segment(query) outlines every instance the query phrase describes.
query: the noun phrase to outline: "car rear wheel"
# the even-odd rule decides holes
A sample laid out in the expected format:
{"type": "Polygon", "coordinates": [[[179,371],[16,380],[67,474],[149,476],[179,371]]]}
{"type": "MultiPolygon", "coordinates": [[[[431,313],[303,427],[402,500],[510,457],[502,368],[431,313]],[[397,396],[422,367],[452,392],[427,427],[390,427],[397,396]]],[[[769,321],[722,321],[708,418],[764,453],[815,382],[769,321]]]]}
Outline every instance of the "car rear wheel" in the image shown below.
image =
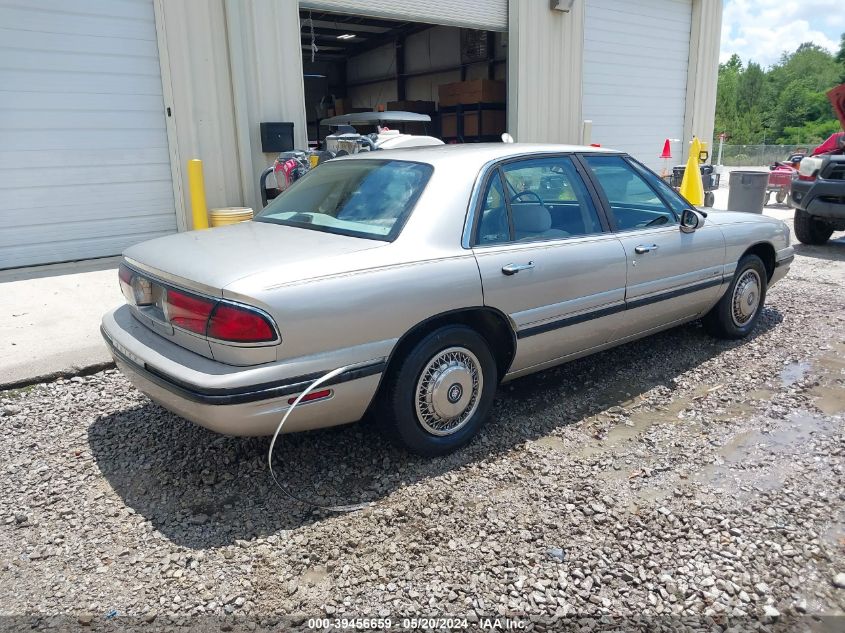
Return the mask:
{"type": "Polygon", "coordinates": [[[803,210],[796,209],[794,217],[794,229],[796,238],[801,242],[808,245],[821,245],[827,243],[833,232],[833,227],[819,220],[803,210]]]}
{"type": "Polygon", "coordinates": [[[715,337],[726,339],[737,339],[746,337],[754,328],[764,305],[767,287],[767,273],[762,261],[757,255],[745,255],[739,262],[733,279],[727,291],[716,305],[702,320],[706,330],[715,337]]]}
{"type": "Polygon", "coordinates": [[[489,414],[498,380],[496,363],[486,340],[471,328],[455,325],[440,328],[425,336],[402,358],[398,359],[392,366],[376,410],[376,419],[387,436],[396,444],[424,457],[448,454],[466,444],[479,430],[489,414]]]}

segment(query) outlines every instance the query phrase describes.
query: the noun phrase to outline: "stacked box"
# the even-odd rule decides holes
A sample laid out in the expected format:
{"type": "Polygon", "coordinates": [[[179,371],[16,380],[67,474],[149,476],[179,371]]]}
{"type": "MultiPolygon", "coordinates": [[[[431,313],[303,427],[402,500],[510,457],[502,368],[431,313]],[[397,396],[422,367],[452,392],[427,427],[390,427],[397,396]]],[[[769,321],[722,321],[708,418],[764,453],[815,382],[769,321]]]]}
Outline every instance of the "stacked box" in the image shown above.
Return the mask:
{"type": "Polygon", "coordinates": [[[502,81],[482,79],[460,82],[439,85],[439,107],[461,104],[490,103],[504,103],[506,99],[506,83],[502,81]]]}

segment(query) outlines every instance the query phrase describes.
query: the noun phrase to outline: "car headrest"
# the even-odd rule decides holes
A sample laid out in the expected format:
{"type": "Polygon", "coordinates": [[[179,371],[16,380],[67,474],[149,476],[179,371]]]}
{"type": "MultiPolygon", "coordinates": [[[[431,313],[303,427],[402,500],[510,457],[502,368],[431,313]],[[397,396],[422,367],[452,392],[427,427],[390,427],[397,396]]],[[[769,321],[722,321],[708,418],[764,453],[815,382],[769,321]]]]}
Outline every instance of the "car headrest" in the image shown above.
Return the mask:
{"type": "Polygon", "coordinates": [[[513,215],[514,230],[518,233],[541,233],[550,229],[552,223],[551,216],[547,208],[539,204],[514,204],[512,209],[513,215]]]}

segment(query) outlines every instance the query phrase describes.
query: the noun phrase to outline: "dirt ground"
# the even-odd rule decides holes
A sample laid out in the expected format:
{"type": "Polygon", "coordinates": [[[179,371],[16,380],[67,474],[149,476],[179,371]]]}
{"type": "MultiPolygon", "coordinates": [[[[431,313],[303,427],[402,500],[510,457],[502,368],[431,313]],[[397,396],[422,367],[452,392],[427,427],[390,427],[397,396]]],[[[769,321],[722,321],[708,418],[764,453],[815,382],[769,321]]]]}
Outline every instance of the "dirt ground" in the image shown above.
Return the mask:
{"type": "Polygon", "coordinates": [[[224,438],[185,422],[151,403],[114,370],[0,394],[0,469],[0,629],[168,630],[178,627],[228,630],[336,628],[348,617],[376,618],[368,628],[444,628],[402,618],[449,615],[452,630],[484,628],[485,618],[510,617],[525,630],[717,630],[796,629],[838,630],[845,618],[845,238],[821,247],[798,246],[789,276],[771,289],[758,329],[744,342],[714,341],[695,323],[508,384],[500,388],[491,420],[471,446],[449,457],[424,461],[388,447],[367,423],[285,438],[275,457],[283,480],[301,495],[332,502],[372,501],[370,508],[346,514],[328,514],[290,501],[275,488],[265,465],[269,440],[224,438]]]}

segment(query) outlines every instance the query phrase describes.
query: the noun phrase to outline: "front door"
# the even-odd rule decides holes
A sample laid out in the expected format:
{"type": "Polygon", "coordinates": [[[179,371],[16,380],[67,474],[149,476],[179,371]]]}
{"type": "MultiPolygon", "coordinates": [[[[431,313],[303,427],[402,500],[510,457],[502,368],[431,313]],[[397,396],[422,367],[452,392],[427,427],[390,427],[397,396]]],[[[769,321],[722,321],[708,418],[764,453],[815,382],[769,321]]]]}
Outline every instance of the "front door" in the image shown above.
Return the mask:
{"type": "Polygon", "coordinates": [[[516,327],[518,342],[512,372],[551,363],[607,342],[619,326],[618,321],[624,308],[626,257],[621,243],[608,229],[607,221],[598,211],[575,162],[569,156],[545,156],[506,162],[490,172],[485,182],[474,228],[472,244],[481,275],[485,304],[506,313],[516,327]]]}
{"type": "Polygon", "coordinates": [[[584,157],[609,211],[614,228],[624,248],[627,260],[626,304],[627,316],[615,338],[620,339],[697,316],[714,305],[721,284],[725,251],[724,236],[717,226],[706,223],[692,233],[681,233],[679,226],[680,211],[690,206],[656,176],[635,162],[618,155],[595,155],[584,157]]]}

